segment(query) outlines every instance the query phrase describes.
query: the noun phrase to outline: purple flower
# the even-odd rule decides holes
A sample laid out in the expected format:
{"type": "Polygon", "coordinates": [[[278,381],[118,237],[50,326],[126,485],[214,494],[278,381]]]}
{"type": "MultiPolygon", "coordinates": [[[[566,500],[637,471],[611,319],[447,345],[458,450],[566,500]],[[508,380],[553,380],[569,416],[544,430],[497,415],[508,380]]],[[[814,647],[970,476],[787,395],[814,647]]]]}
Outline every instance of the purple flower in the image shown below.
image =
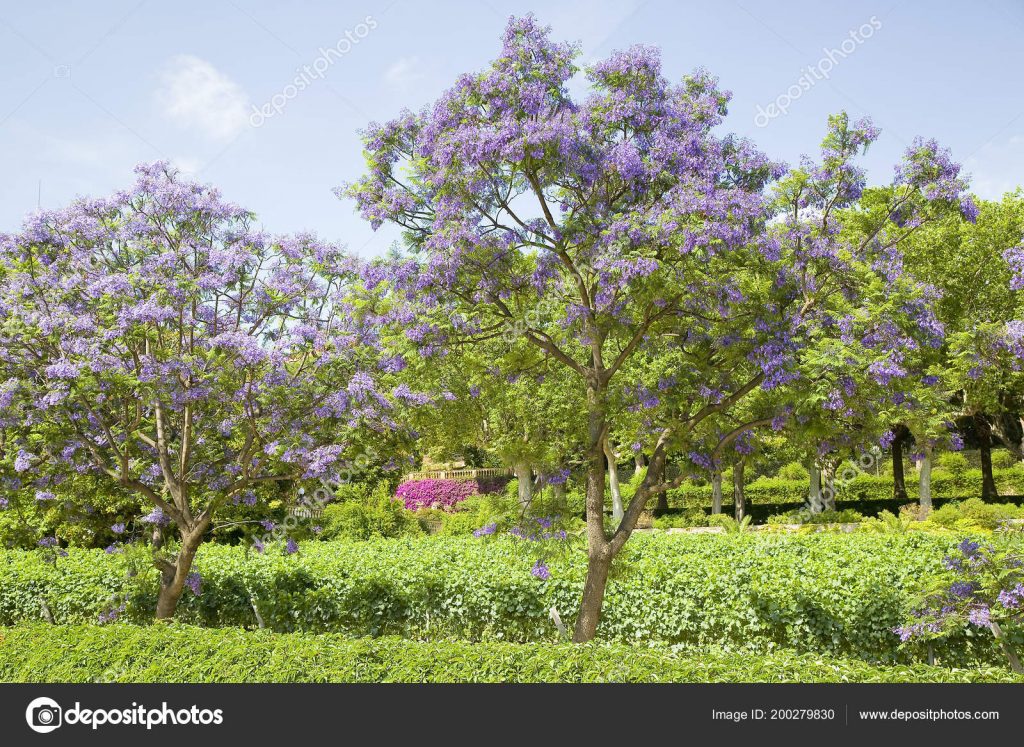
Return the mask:
{"type": "Polygon", "coordinates": [[[298,552],[299,546],[297,542],[294,539],[290,538],[286,541],[285,552],[287,554],[294,554],[298,552]]]}
{"type": "Polygon", "coordinates": [[[170,518],[166,516],[160,507],[155,507],[149,514],[140,518],[140,521],[144,523],[150,523],[159,526],[166,526],[170,524],[170,518]]]}
{"type": "Polygon", "coordinates": [[[957,547],[964,556],[971,558],[975,557],[978,553],[980,549],[980,543],[965,538],[957,547]]]}
{"type": "Polygon", "coordinates": [[[253,538],[253,549],[258,553],[262,554],[265,550],[265,546],[263,542],[262,542],[257,538],[253,538]]]}
{"type": "Polygon", "coordinates": [[[990,623],[990,610],[987,606],[981,605],[971,609],[968,614],[968,619],[971,624],[980,627],[987,627],[990,623]]]}
{"type": "Polygon", "coordinates": [[[268,532],[272,532],[276,528],[276,524],[270,520],[263,520],[259,522],[263,529],[268,532]]]}
{"type": "Polygon", "coordinates": [[[201,593],[202,578],[200,573],[196,572],[190,572],[185,579],[185,584],[192,592],[195,596],[199,596],[201,593]]]}
{"type": "Polygon", "coordinates": [[[543,561],[537,560],[531,569],[531,574],[541,580],[548,580],[550,577],[550,573],[549,569],[543,561]]]}
{"type": "Polygon", "coordinates": [[[961,599],[965,599],[973,595],[976,588],[974,582],[956,581],[950,586],[949,593],[953,596],[961,599]]]}
{"type": "Polygon", "coordinates": [[[119,535],[124,533],[126,529],[126,524],[118,522],[111,526],[111,531],[114,533],[119,535]]]}
{"type": "Polygon", "coordinates": [[[497,527],[497,523],[491,523],[479,528],[473,532],[474,537],[480,537],[487,536],[495,534],[497,527]]]}

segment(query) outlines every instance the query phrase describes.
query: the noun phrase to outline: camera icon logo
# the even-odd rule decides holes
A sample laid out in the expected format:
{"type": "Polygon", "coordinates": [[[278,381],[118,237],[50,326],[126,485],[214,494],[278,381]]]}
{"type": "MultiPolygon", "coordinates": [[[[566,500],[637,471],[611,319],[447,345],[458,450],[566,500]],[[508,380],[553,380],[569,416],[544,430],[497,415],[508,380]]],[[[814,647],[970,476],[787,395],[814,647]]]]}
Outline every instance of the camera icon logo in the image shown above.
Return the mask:
{"type": "Polygon", "coordinates": [[[48,733],[54,731],[62,725],[62,707],[52,699],[45,697],[39,697],[30,702],[26,710],[26,720],[30,728],[37,733],[48,733]]]}

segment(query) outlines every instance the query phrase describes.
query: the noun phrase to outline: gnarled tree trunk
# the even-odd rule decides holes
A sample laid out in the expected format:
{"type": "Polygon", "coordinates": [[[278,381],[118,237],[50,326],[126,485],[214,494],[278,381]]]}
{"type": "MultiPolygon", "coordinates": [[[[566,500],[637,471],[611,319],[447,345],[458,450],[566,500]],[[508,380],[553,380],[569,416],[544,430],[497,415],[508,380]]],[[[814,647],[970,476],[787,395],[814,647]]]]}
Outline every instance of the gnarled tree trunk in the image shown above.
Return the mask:
{"type": "Polygon", "coordinates": [[[180,530],[181,547],[173,562],[169,560],[159,560],[156,565],[161,574],[156,613],[156,619],[160,620],[173,619],[178,603],[183,593],[188,576],[191,571],[195,556],[203,540],[203,536],[211,521],[207,519],[200,521],[190,528],[180,530]]]}

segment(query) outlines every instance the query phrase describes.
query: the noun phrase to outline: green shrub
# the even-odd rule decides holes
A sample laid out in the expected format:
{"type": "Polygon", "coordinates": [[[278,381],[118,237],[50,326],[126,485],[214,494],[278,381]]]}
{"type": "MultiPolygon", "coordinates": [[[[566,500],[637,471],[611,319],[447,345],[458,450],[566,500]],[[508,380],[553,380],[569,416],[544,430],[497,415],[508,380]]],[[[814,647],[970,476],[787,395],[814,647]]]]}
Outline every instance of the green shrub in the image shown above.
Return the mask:
{"type": "Polygon", "coordinates": [[[654,527],[659,529],[680,528],[688,528],[708,526],[711,517],[699,509],[689,509],[682,513],[668,514],[654,518],[654,527]]]}
{"type": "Polygon", "coordinates": [[[998,449],[991,452],[991,457],[993,469],[1011,469],[1019,463],[1010,451],[1003,449],[998,449]]]}
{"type": "Polygon", "coordinates": [[[986,503],[978,498],[972,498],[965,501],[946,504],[932,512],[929,517],[930,521],[943,527],[968,529],[972,527],[991,530],[997,528],[1002,521],[1019,518],[1024,518],[1024,511],[1019,507],[1013,504],[996,504],[986,503]]]}
{"type": "MultiPolygon", "coordinates": [[[[910,661],[924,652],[897,651],[898,640],[891,630],[903,621],[911,590],[938,568],[957,538],[916,532],[898,535],[844,534],[747,534],[658,534],[634,536],[617,559],[605,601],[599,633],[603,639],[636,642],[651,641],[767,651],[776,647],[880,661],[910,661]]],[[[276,631],[337,632],[353,635],[400,635],[419,638],[456,637],[471,640],[541,641],[555,638],[548,612],[553,605],[571,628],[586,572],[586,555],[581,551],[550,559],[551,580],[542,582],[529,574],[534,558],[527,543],[505,536],[489,539],[438,536],[358,542],[305,542],[297,555],[285,556],[273,545],[262,556],[238,547],[203,545],[194,566],[202,577],[202,594],[197,597],[186,591],[178,608],[181,621],[213,627],[255,626],[254,601],[267,626],[276,631]]],[[[153,619],[157,574],[127,555],[108,556],[101,551],[73,549],[53,566],[35,551],[0,551],[0,626],[38,620],[43,599],[59,624],[92,622],[124,594],[127,608],[120,619],[137,622],[153,619]],[[135,581],[126,578],[134,567],[143,571],[135,581]]],[[[976,640],[962,635],[935,649],[938,656],[951,665],[978,661],[976,640]]],[[[992,542],[1010,541],[994,534],[992,542]]]]}
{"type": "Polygon", "coordinates": [[[953,474],[960,474],[967,471],[971,466],[965,455],[959,452],[942,452],[935,456],[934,461],[935,468],[953,474]]]}
{"type": "Polygon", "coordinates": [[[414,515],[405,509],[402,503],[394,498],[387,483],[379,483],[370,494],[361,500],[347,500],[343,502],[328,504],[324,510],[322,539],[335,539],[368,540],[374,538],[386,538],[419,533],[419,524],[414,515]]]}
{"type": "Polygon", "coordinates": [[[777,474],[778,478],[783,480],[804,482],[805,483],[809,481],[809,473],[805,466],[799,462],[792,462],[781,467],[777,474]]]}
{"type": "Polygon", "coordinates": [[[211,630],[179,625],[140,627],[125,625],[95,626],[49,626],[33,625],[0,630],[0,680],[7,682],[164,682],[173,683],[218,682],[452,683],[457,682],[680,682],[1024,682],[1023,678],[997,667],[952,670],[933,666],[876,666],[861,661],[779,650],[755,656],[716,649],[692,651],[675,647],[648,647],[620,644],[515,644],[503,642],[472,643],[456,641],[422,642],[397,638],[351,639],[336,635],[286,634],[234,629],[211,630]]]}

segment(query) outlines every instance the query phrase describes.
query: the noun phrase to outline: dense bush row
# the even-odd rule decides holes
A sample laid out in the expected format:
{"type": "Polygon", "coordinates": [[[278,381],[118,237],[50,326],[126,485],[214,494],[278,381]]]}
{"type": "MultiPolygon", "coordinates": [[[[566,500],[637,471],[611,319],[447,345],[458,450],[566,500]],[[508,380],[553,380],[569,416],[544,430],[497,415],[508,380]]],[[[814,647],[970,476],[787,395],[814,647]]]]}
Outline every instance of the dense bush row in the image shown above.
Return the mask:
{"type": "MultiPolygon", "coordinates": [[[[936,570],[956,539],[922,533],[763,536],[759,533],[718,536],[652,535],[633,538],[612,573],[599,634],[605,639],[721,646],[766,651],[775,647],[857,657],[881,662],[921,660],[922,650],[900,650],[893,628],[903,622],[908,601],[924,577],[936,570]]],[[[299,554],[285,557],[277,547],[260,556],[237,547],[203,546],[195,565],[202,578],[199,596],[187,591],[178,610],[181,621],[203,625],[256,627],[258,614],[272,630],[478,640],[551,641],[556,634],[547,612],[554,605],[570,627],[579,599],[585,567],[582,551],[547,559],[553,576],[545,582],[530,575],[530,543],[506,537],[491,539],[433,537],[367,542],[304,543],[299,554]]],[[[57,623],[95,622],[101,614],[124,606],[121,621],[149,621],[155,601],[155,573],[127,555],[106,556],[101,551],[75,550],[51,565],[34,552],[0,551],[0,626],[41,619],[43,603],[57,623]]],[[[956,665],[995,660],[987,631],[972,629],[936,646],[935,653],[943,662],[956,665]]]]}
{"type": "MultiPolygon", "coordinates": [[[[782,477],[762,477],[750,482],[746,487],[747,510],[756,523],[764,523],[768,517],[797,510],[805,504],[808,491],[807,479],[786,479],[782,477]]],[[[862,473],[839,485],[836,492],[838,508],[852,509],[866,516],[874,516],[885,510],[896,513],[904,502],[893,500],[893,482],[891,476],[862,473]]],[[[932,490],[935,505],[940,506],[950,501],[976,497],[981,493],[981,470],[966,467],[961,470],[936,469],[933,473],[932,490]]],[[[669,493],[668,502],[671,509],[707,509],[711,504],[711,486],[687,483],[669,493]]],[[[1024,492],[1024,464],[993,471],[1001,495],[1012,497],[1017,503],[1024,492]]],[[[907,475],[908,501],[917,500],[913,469],[907,475]]],[[[731,513],[733,508],[731,500],[723,504],[723,512],[731,513]]],[[[726,498],[731,496],[730,490],[725,490],[726,498]]]]}
{"type": "Polygon", "coordinates": [[[0,630],[0,680],[28,682],[414,682],[419,683],[486,682],[1024,682],[1001,668],[986,667],[969,670],[924,666],[876,666],[859,661],[780,651],[755,656],[719,650],[688,651],[665,647],[640,648],[621,644],[515,644],[504,642],[473,643],[448,641],[420,642],[394,638],[350,639],[337,635],[281,634],[233,629],[212,630],[176,625],[136,626],[31,626],[0,630]]]}

